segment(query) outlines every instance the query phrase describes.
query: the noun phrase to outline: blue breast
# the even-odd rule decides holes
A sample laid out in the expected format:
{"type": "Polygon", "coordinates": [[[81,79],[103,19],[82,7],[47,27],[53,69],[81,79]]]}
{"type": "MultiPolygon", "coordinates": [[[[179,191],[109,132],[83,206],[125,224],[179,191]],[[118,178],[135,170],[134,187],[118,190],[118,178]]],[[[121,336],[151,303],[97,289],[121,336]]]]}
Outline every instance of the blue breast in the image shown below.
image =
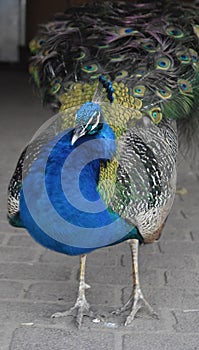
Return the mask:
{"type": "Polygon", "coordinates": [[[105,162],[113,157],[116,147],[115,136],[112,130],[105,122],[99,134],[91,136],[85,136],[81,138],[71,147],[72,130],[63,133],[56,137],[43,148],[37,160],[33,163],[29,172],[23,182],[23,186],[20,195],[20,216],[23,224],[35,240],[47,248],[70,255],[77,255],[89,252],[93,250],[104,246],[113,245],[129,238],[140,238],[136,228],[131,226],[105,206],[97,190],[100,167],[100,160],[105,162]]]}

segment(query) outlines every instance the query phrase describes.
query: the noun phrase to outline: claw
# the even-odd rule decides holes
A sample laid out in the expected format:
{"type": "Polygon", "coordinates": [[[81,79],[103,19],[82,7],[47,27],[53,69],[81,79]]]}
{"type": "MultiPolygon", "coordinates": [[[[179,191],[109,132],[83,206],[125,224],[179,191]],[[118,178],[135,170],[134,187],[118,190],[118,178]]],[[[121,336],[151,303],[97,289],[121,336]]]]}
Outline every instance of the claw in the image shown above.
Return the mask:
{"type": "Polygon", "coordinates": [[[131,311],[129,315],[128,315],[124,324],[126,326],[130,324],[134,319],[137,313],[141,308],[145,308],[151,316],[152,317],[156,319],[159,319],[158,315],[154,311],[153,309],[144,297],[140,288],[135,288],[132,295],[129,299],[126,304],[119,309],[116,310],[112,312],[112,314],[119,315],[124,312],[130,309],[131,309],[131,311]]]}
{"type": "Polygon", "coordinates": [[[134,297],[131,297],[127,303],[123,308],[127,305],[129,306],[129,303],[132,302],[131,312],[130,313],[127,317],[124,325],[126,326],[130,324],[134,319],[138,311],[142,308],[148,309],[147,310],[151,317],[156,318],[154,319],[159,319],[158,315],[154,311],[150,304],[147,302],[142,293],[140,289],[137,290],[135,290],[134,295],[134,297]]]}
{"type": "Polygon", "coordinates": [[[146,300],[144,297],[140,288],[135,288],[132,295],[127,302],[127,303],[120,308],[112,312],[112,314],[117,315],[119,315],[128,310],[131,309],[130,314],[128,315],[124,324],[126,326],[130,324],[134,319],[138,311],[142,308],[148,309],[147,310],[151,317],[156,318],[154,319],[159,319],[158,315],[157,314],[146,300]]]}
{"type": "Polygon", "coordinates": [[[56,318],[70,316],[74,316],[74,311],[75,313],[75,321],[77,325],[78,328],[80,328],[82,324],[83,317],[86,316],[95,318],[94,313],[94,312],[90,310],[90,306],[86,299],[84,298],[85,299],[78,298],[74,306],[72,307],[68,310],[67,311],[54,313],[51,317],[54,318],[56,318]]]}
{"type": "Polygon", "coordinates": [[[64,317],[69,316],[69,315],[75,316],[76,323],[78,328],[80,328],[82,324],[83,317],[86,316],[91,317],[95,317],[94,312],[90,310],[90,306],[86,299],[85,294],[86,289],[88,289],[91,287],[86,283],[85,282],[85,271],[86,255],[82,255],[81,257],[80,255],[80,277],[78,295],[76,302],[74,306],[68,310],[63,312],[57,312],[50,317],[55,318],[64,317]],[[75,315],[74,315],[74,311],[75,311],[75,315]]]}

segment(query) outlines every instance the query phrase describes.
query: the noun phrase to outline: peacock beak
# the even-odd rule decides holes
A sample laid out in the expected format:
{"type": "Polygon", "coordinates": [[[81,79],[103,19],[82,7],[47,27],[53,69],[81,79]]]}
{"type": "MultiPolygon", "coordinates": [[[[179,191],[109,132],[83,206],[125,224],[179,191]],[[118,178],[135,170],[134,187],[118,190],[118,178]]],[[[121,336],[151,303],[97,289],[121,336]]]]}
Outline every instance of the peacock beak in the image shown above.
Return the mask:
{"type": "Polygon", "coordinates": [[[73,146],[77,140],[81,137],[85,135],[85,128],[83,126],[79,126],[75,128],[73,133],[71,141],[71,145],[73,146]]]}
{"type": "Polygon", "coordinates": [[[71,145],[73,146],[79,137],[76,133],[74,133],[71,140],[71,145]]]}

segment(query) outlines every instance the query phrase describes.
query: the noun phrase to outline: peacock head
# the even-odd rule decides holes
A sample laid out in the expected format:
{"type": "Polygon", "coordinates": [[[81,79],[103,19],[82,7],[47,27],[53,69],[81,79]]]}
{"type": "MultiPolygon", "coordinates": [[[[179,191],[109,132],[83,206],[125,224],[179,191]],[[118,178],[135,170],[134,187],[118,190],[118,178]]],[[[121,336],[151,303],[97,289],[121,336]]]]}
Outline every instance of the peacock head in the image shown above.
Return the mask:
{"type": "Polygon", "coordinates": [[[80,138],[85,135],[92,135],[96,134],[102,129],[103,123],[103,117],[101,109],[99,104],[92,102],[85,102],[80,108],[77,112],[76,117],[76,126],[73,132],[71,143],[71,145],[75,145],[73,144],[80,138]]]}

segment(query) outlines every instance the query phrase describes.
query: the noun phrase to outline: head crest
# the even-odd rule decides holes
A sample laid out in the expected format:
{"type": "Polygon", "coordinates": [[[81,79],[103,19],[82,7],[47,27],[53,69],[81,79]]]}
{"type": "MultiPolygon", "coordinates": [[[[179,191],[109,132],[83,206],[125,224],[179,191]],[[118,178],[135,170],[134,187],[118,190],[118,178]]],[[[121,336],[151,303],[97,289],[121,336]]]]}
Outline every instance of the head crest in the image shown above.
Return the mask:
{"type": "Polygon", "coordinates": [[[99,79],[99,84],[97,89],[95,93],[93,98],[93,102],[98,103],[96,102],[101,102],[107,97],[110,102],[112,103],[114,101],[113,92],[114,94],[114,89],[112,85],[112,82],[109,80],[104,76],[100,76],[99,79]],[[106,89],[106,92],[102,91],[103,88],[106,89]]]}

